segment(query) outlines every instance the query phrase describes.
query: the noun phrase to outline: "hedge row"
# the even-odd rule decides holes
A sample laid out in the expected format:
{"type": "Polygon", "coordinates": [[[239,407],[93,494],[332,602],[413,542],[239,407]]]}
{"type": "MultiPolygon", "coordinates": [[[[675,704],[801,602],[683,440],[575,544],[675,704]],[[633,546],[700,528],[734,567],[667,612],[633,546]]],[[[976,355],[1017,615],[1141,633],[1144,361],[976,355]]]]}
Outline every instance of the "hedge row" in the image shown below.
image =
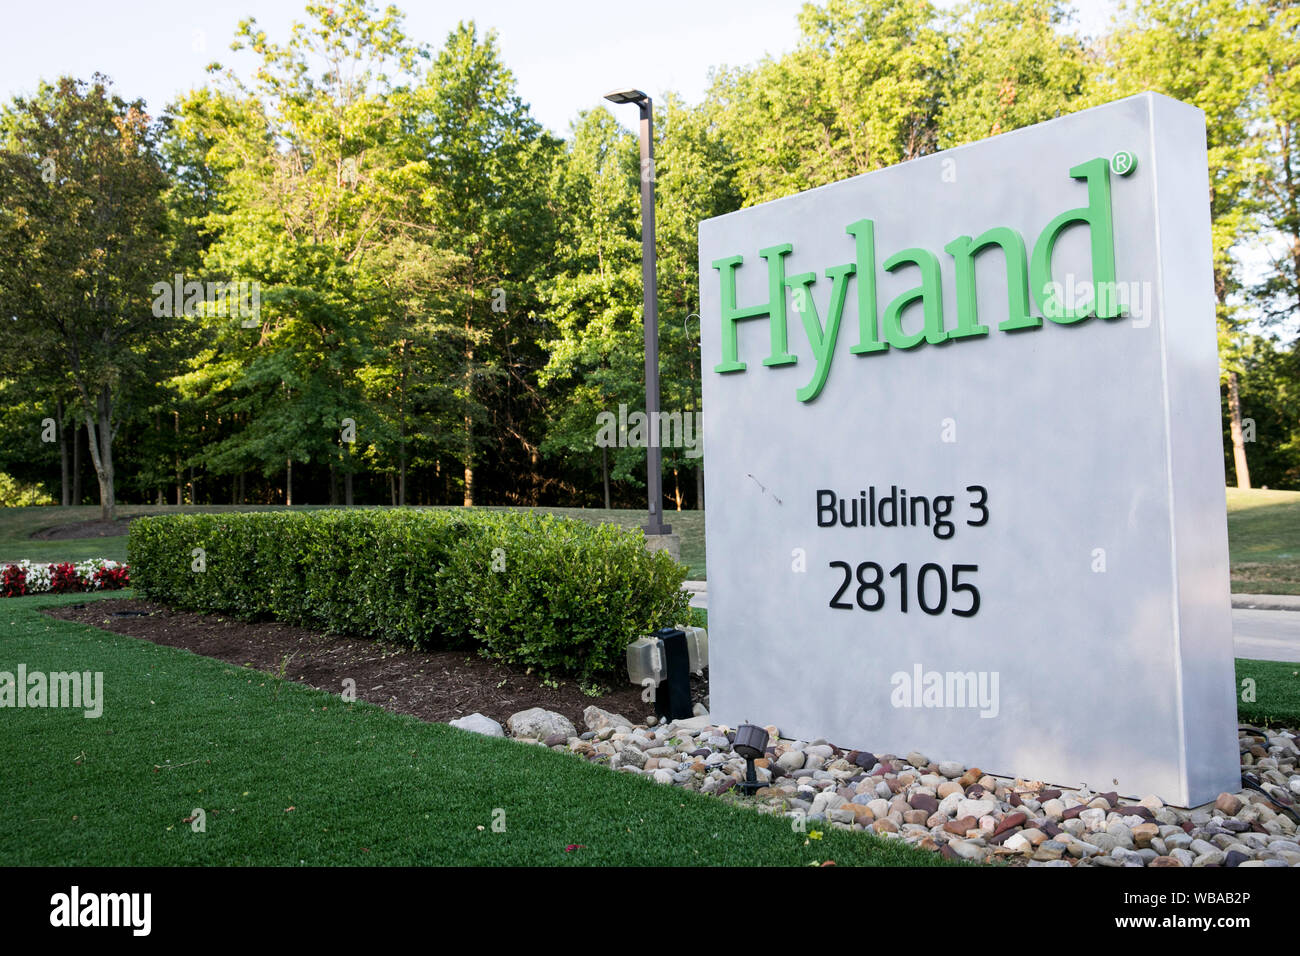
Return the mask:
{"type": "Polygon", "coordinates": [[[273,619],[333,633],[406,642],[425,649],[477,647],[489,658],[582,679],[613,676],[625,663],[625,645],[638,636],[682,618],[689,598],[679,589],[687,571],[664,553],[646,553],[642,533],[533,512],[433,511],[352,509],[138,517],[131,523],[127,550],[133,585],[145,597],[183,609],[230,614],[245,619],[273,619]]]}

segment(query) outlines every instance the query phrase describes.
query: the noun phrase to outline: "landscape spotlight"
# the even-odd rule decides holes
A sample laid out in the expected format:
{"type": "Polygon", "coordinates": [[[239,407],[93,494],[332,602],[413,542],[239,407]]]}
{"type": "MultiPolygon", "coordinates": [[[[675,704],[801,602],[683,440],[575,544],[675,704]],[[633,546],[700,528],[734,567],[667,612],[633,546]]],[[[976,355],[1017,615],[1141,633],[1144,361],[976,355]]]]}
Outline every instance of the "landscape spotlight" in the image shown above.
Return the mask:
{"type": "Polygon", "coordinates": [[[747,764],[746,778],[740,785],[741,792],[751,797],[760,787],[756,772],[754,761],[764,756],[769,738],[766,729],[757,726],[745,724],[737,728],[733,748],[734,752],[745,758],[747,764]]]}

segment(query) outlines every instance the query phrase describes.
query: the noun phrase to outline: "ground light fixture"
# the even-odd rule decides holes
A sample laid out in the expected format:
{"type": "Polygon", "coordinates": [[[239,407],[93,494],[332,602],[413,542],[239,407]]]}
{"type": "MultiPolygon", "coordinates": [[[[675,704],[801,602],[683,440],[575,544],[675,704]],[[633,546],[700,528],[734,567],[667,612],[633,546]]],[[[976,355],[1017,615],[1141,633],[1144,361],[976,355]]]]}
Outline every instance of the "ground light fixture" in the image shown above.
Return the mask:
{"type": "Polygon", "coordinates": [[[748,796],[754,795],[760,787],[754,761],[764,756],[769,738],[766,729],[755,725],[745,724],[737,728],[733,745],[733,751],[745,758],[747,766],[746,771],[746,778],[740,785],[741,791],[748,796]]]}
{"type": "MultiPolygon", "coordinates": [[[[659,374],[657,293],[657,263],[655,239],[655,186],[653,144],[653,108],[651,98],[639,89],[626,88],[605,93],[605,99],[616,104],[636,104],[640,111],[639,135],[641,176],[640,193],[642,220],[642,254],[646,408],[645,413],[651,428],[658,428],[660,391],[659,374]]],[[[672,527],[662,522],[662,453],[658,440],[649,440],[647,450],[647,479],[648,519],[643,531],[648,535],[669,535],[672,527]]]]}

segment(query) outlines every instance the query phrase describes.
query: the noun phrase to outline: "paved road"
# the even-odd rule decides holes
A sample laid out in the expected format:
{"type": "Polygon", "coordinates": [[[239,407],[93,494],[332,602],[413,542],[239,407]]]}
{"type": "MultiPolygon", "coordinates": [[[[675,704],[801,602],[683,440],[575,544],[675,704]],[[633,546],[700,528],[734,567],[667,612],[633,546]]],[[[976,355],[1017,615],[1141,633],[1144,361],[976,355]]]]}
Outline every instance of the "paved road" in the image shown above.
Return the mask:
{"type": "Polygon", "coordinates": [[[1258,610],[1233,608],[1233,623],[1235,652],[1238,657],[1266,660],[1300,662],[1300,612],[1287,610],[1258,610]]]}
{"type": "MultiPolygon", "coordinates": [[[[1232,611],[1235,653],[1237,657],[1264,660],[1300,662],[1300,610],[1255,609],[1237,606],[1232,611]]],[[[691,591],[691,606],[708,609],[708,596],[705,582],[686,582],[686,588],[691,591]]],[[[1288,606],[1293,603],[1300,605],[1300,598],[1262,598],[1258,603],[1288,606]]],[[[1235,604],[1245,603],[1251,598],[1239,595],[1235,597],[1235,604]]]]}

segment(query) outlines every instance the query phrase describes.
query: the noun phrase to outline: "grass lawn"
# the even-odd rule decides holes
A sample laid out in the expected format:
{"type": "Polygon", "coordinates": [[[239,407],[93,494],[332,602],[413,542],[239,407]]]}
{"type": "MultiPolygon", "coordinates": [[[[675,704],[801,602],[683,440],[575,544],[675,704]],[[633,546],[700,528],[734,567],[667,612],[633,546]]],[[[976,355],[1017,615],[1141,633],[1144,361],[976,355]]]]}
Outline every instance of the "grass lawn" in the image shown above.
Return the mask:
{"type": "Polygon", "coordinates": [[[0,670],[103,672],[103,717],[88,720],[78,709],[6,709],[0,712],[0,865],[809,865],[832,859],[839,865],[943,865],[939,855],[828,827],[819,841],[792,831],[790,821],[592,765],[544,748],[482,737],[409,718],[207,658],[40,615],[42,605],[97,599],[83,594],[0,600],[0,670]],[[206,832],[195,833],[185,821],[197,807],[206,811],[206,832]]]}
{"type": "MultiPolygon", "coordinates": [[[[31,540],[31,534],[42,529],[98,519],[101,514],[98,506],[0,508],[0,562],[25,559],[48,562],[104,558],[125,562],[127,537],[123,536],[52,541],[31,540]]],[[[681,538],[681,561],[689,567],[691,579],[705,577],[704,516],[700,511],[666,512],[665,519],[681,538]]],[[[544,508],[539,510],[597,523],[608,522],[630,528],[643,526],[646,519],[644,511],[566,508],[544,508]]],[[[190,506],[118,505],[118,516],[167,513],[283,510],[283,506],[190,506]]],[[[296,511],[326,506],[295,506],[296,511]]]]}
{"type": "Polygon", "coordinates": [[[1300,492],[1227,489],[1228,519],[1231,554],[1233,591],[1243,593],[1300,594],[1300,492]]]}
{"type": "Polygon", "coordinates": [[[1238,699],[1238,714],[1241,721],[1259,726],[1273,726],[1300,727],[1300,664],[1288,662],[1277,662],[1248,659],[1236,659],[1238,699]],[[1242,702],[1243,680],[1254,681],[1253,691],[1255,702],[1242,702]]]}

